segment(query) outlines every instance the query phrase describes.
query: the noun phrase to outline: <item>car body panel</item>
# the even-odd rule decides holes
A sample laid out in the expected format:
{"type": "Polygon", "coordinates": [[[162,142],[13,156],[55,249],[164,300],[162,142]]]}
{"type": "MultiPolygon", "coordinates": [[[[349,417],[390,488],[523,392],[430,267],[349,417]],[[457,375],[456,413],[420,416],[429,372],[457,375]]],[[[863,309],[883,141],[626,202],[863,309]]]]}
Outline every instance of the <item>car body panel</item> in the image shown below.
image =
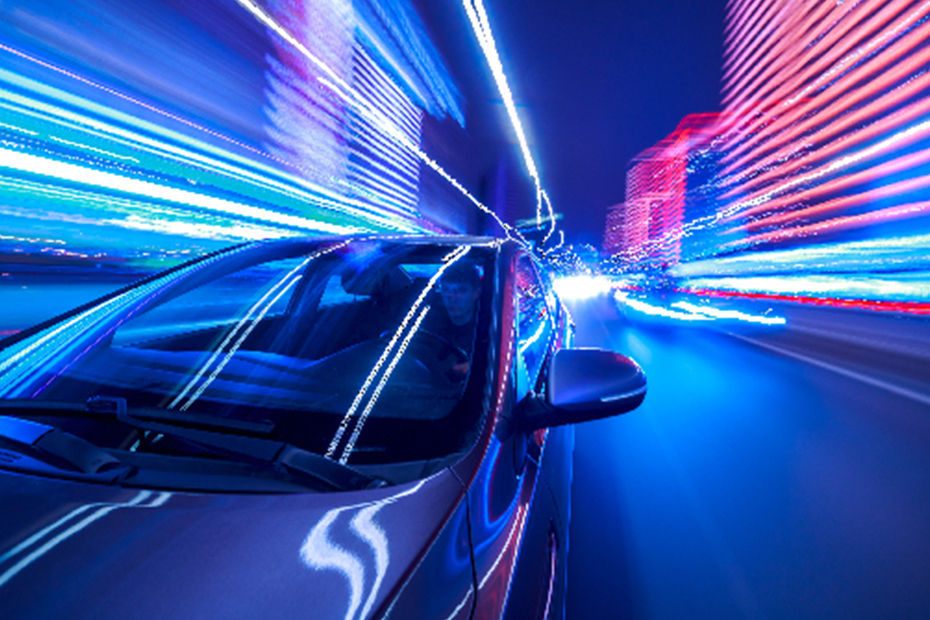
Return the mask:
{"type": "MultiPolygon", "coordinates": [[[[379,489],[328,493],[246,494],[131,489],[0,471],[0,497],[16,508],[0,514],[0,604],[4,617],[213,617],[426,618],[469,618],[521,618],[563,617],[574,433],[569,426],[527,433],[512,431],[509,418],[517,399],[514,264],[523,251],[514,242],[499,245],[494,284],[481,424],[472,444],[455,462],[424,479],[379,489]]],[[[0,365],[19,355],[44,360],[54,346],[81,347],[113,329],[113,321],[95,309],[99,303],[126,308],[144,307],[162,284],[189,278],[219,260],[242,261],[257,245],[235,247],[142,281],[139,288],[128,288],[17,335],[0,358],[0,365]]],[[[547,355],[571,342],[571,328],[566,312],[558,305],[547,355]]],[[[23,395],[47,379],[41,374],[5,378],[0,387],[7,395],[23,395]]],[[[488,243],[485,239],[453,238],[443,243],[488,243]]],[[[435,240],[422,238],[411,243],[430,243],[435,240]]]]}
{"type": "Polygon", "coordinates": [[[450,472],[444,471],[422,481],[383,489],[327,494],[249,495],[179,493],[120,488],[4,472],[0,477],[0,494],[14,509],[1,511],[0,604],[5,618],[67,617],[74,618],[181,617],[191,618],[270,617],[306,617],[309,610],[320,618],[362,618],[376,609],[453,513],[463,492],[460,484],[450,472]]]}

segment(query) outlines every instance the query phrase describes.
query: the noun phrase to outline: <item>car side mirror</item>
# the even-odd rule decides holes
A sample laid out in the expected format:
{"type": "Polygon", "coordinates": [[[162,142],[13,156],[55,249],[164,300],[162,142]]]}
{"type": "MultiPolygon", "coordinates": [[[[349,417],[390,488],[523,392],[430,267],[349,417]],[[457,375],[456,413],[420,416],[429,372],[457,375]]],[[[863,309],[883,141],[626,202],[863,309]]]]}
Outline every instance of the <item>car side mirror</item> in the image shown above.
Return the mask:
{"type": "Polygon", "coordinates": [[[644,399],[647,389],[645,374],[635,361],[621,354],[599,349],[578,348],[557,350],[550,363],[546,396],[531,395],[519,403],[514,413],[515,427],[525,431],[598,419],[628,412],[639,406],[644,399]]]}

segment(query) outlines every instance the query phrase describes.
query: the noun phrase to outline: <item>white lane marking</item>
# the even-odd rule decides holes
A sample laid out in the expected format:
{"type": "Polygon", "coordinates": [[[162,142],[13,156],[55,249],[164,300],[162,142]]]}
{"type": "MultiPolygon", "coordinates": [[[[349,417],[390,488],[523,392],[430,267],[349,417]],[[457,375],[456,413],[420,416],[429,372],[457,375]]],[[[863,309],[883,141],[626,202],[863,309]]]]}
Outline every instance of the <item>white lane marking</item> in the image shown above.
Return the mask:
{"type": "Polygon", "coordinates": [[[763,343],[754,339],[730,333],[729,335],[752,344],[805,362],[825,369],[844,376],[913,400],[922,404],[930,406],[930,396],[874,378],[864,374],[850,370],[801,354],[776,346],[763,343]]]}

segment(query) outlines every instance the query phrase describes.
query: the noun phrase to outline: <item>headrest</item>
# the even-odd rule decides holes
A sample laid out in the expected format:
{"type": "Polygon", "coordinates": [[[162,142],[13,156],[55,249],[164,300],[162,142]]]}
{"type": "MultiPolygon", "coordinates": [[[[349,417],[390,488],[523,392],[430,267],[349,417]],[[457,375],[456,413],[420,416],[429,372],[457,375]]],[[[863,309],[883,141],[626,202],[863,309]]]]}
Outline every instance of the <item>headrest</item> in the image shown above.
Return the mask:
{"type": "Polygon", "coordinates": [[[413,283],[413,279],[398,265],[388,270],[369,269],[361,272],[346,271],[342,273],[341,281],[343,289],[350,294],[360,296],[385,296],[409,287],[413,283]]]}

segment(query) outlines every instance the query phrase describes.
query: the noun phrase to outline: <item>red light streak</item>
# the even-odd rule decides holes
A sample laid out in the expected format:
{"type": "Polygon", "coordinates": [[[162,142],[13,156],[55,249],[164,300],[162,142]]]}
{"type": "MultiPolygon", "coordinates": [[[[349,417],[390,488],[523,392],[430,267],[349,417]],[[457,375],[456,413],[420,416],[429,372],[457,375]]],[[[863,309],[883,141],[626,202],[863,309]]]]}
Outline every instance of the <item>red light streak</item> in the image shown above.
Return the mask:
{"type": "MultiPolygon", "coordinates": [[[[795,238],[862,227],[921,215],[930,214],[930,201],[925,201],[881,209],[864,214],[841,217],[809,225],[786,229],[780,229],[768,233],[752,236],[738,241],[725,244],[725,247],[740,245],[750,245],[763,242],[775,242],[795,238]]],[[[930,185],[930,177],[923,177],[924,185],[930,185]]],[[[867,202],[866,198],[856,202],[867,202]]],[[[860,199],[861,195],[850,198],[860,199]]],[[[889,190],[889,194],[893,195],[894,191],[889,190]]]]}
{"type": "MultiPolygon", "coordinates": [[[[738,180],[755,170],[760,169],[788,151],[799,148],[793,141],[812,128],[823,124],[825,118],[839,118],[849,109],[911,75],[925,69],[930,59],[930,50],[924,50],[899,64],[899,59],[930,38],[930,22],[914,30],[911,34],[891,56],[876,56],[858,71],[852,72],[837,82],[831,90],[822,92],[783,116],[776,117],[764,132],[760,131],[753,139],[761,139],[763,135],[772,138],[781,131],[779,145],[785,145],[775,153],[755,162],[747,170],[746,165],[759,153],[749,152],[724,168],[723,175],[742,170],[733,180],[738,180]],[[826,117],[823,112],[803,121],[806,115],[839,99],[847,91],[841,100],[843,105],[827,107],[826,117]],[[867,85],[857,86],[858,81],[873,74],[878,74],[867,85]]],[[[896,104],[922,89],[926,82],[926,74],[915,79],[921,84],[907,83],[900,89],[907,92],[891,91],[881,98],[883,103],[873,102],[868,108],[877,112],[882,108],[896,104]]],[[[733,150],[731,157],[747,146],[748,142],[733,150]]],[[[857,117],[868,116],[863,109],[856,113],[857,117]]],[[[841,125],[849,126],[851,121],[840,120],[841,125]]],[[[812,135],[805,142],[814,142],[812,135]]]]}
{"type": "MultiPolygon", "coordinates": [[[[836,28],[798,59],[807,62],[816,57],[817,48],[829,50],[801,74],[794,74],[786,81],[776,82],[775,91],[758,98],[783,102],[779,105],[788,109],[798,98],[827,84],[837,71],[854,60],[865,57],[894,34],[915,24],[925,16],[925,11],[914,11],[890,24],[880,33],[863,45],[861,50],[849,51],[862,43],[864,38],[872,34],[879,24],[907,4],[904,0],[898,0],[888,3],[863,25],[856,28],[858,21],[845,24],[845,28],[836,28]],[[852,39],[845,38],[852,33],[852,39]]],[[[785,120],[776,120],[770,126],[760,127],[761,121],[757,121],[754,126],[746,128],[745,133],[751,135],[746,141],[726,154],[723,161],[731,161],[790,122],[785,120]]],[[[850,9],[849,14],[864,7],[868,8],[866,3],[861,3],[850,9]]],[[[876,56],[883,64],[889,61],[884,53],[876,56]]],[[[791,114],[792,121],[797,117],[791,114]]]]}
{"type": "Polygon", "coordinates": [[[930,303],[924,302],[903,302],[876,300],[828,298],[760,293],[753,293],[705,289],[681,289],[682,292],[703,296],[726,298],[737,298],[761,300],[793,302],[811,305],[870,310],[874,311],[902,313],[920,315],[930,315],[930,303]]]}

